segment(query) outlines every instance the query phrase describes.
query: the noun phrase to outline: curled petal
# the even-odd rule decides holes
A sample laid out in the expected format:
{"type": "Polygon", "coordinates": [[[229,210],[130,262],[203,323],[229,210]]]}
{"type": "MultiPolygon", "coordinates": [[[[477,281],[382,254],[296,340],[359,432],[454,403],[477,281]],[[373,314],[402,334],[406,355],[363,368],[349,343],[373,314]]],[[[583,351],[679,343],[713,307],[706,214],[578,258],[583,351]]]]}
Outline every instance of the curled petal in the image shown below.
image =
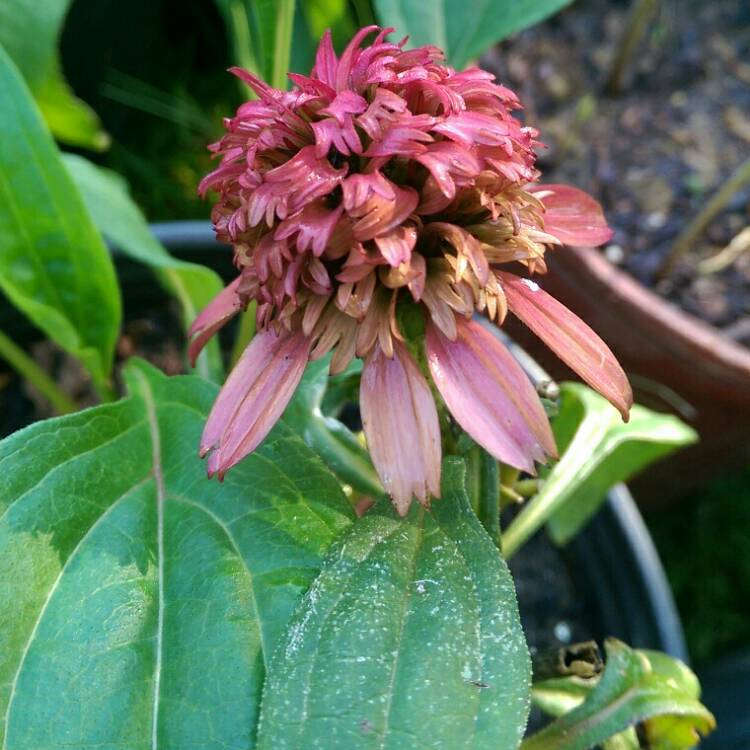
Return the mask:
{"type": "Polygon", "coordinates": [[[227,469],[257,448],[279,418],[292,396],[302,376],[311,346],[310,339],[299,332],[277,334],[273,329],[266,329],[253,338],[227,380],[212,408],[201,439],[200,452],[202,456],[210,452],[208,467],[210,476],[217,472],[221,478],[227,469]]]}
{"type": "Polygon", "coordinates": [[[393,358],[388,358],[377,344],[365,363],[361,379],[360,398],[364,430],[369,450],[381,481],[394,502],[400,515],[405,515],[414,496],[424,505],[429,504],[430,496],[440,497],[441,442],[437,411],[429,386],[406,349],[400,342],[394,341],[393,358]]]}
{"type": "Polygon", "coordinates": [[[633,400],[632,390],[625,374],[611,351],[590,327],[553,297],[542,290],[536,283],[505,272],[496,272],[502,283],[510,310],[562,360],[588,384],[613,404],[627,421],[633,400]]]}
{"type": "Polygon", "coordinates": [[[189,336],[192,340],[189,345],[188,354],[191,366],[194,366],[198,356],[211,337],[239,312],[243,305],[237,293],[242,277],[238,277],[220,292],[195,319],[189,331],[189,336]]]}
{"type": "Polygon", "coordinates": [[[417,229],[413,226],[399,226],[392,229],[386,233],[375,238],[375,242],[382,256],[392,267],[396,267],[403,263],[409,263],[412,251],[416,243],[417,237],[417,229]]]}
{"type": "Polygon", "coordinates": [[[316,53],[315,63],[311,75],[311,79],[318,79],[329,87],[331,91],[335,90],[338,61],[333,47],[331,31],[327,29],[324,33],[316,53]]]}
{"type": "Polygon", "coordinates": [[[545,208],[544,219],[544,228],[546,232],[555,236],[564,244],[586,247],[596,247],[610,240],[613,233],[607,224],[600,204],[585,192],[571,186],[556,185],[530,185],[527,190],[541,200],[545,208]]]}
{"type": "Polygon", "coordinates": [[[433,379],[452,415],[465,431],[498,460],[530,473],[535,473],[534,462],[546,462],[546,455],[556,455],[555,442],[541,402],[529,379],[497,337],[476,322],[456,318],[457,336],[455,342],[448,339],[432,322],[428,322],[426,342],[428,362],[433,379]]]}

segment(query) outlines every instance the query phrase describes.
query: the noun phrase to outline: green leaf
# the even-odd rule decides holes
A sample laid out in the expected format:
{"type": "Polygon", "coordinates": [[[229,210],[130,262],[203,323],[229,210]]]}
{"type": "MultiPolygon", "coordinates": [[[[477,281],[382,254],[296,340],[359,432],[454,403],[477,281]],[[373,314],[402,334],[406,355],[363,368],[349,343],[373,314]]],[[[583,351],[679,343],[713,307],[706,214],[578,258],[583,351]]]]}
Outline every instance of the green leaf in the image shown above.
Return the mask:
{"type": "Polygon", "coordinates": [[[131,395],[122,401],[33,425],[0,443],[0,686],[0,736],[12,750],[59,748],[252,748],[265,663],[302,592],[308,588],[332,539],[351,523],[352,512],[335,479],[282,421],[258,450],[229,473],[224,483],[206,480],[204,464],[196,455],[200,433],[217,387],[195,376],[168,378],[144,363],[132,360],[125,374],[131,395]]]}
{"type": "MultiPolygon", "coordinates": [[[[599,681],[582,703],[521,743],[522,750],[585,750],[601,743],[640,722],[652,750],[686,750],[697,743],[700,735],[705,735],[715,727],[714,716],[699,702],[695,687],[695,679],[686,667],[665,655],[633,650],[615,639],[605,641],[607,656],[606,668],[599,681]]],[[[618,739],[620,749],[628,746],[628,735],[618,739]]]]}
{"type": "Polygon", "coordinates": [[[287,87],[287,74],[289,70],[295,13],[295,0],[216,0],[217,6],[224,19],[233,49],[233,59],[236,64],[249,70],[274,87],[283,89],[287,87]]]}
{"type": "Polygon", "coordinates": [[[373,0],[379,21],[382,25],[395,27],[398,37],[409,34],[411,46],[434,44],[445,51],[448,63],[458,69],[463,69],[467,64],[496,43],[511,35],[545,19],[571,2],[571,0],[437,0],[431,2],[415,2],[411,0],[373,0]]]}
{"type": "Polygon", "coordinates": [[[363,494],[379,498],[384,491],[367,452],[351,431],[340,421],[323,413],[321,408],[329,380],[328,371],[330,360],[330,356],[309,363],[294,397],[285,412],[285,419],[341,480],[363,494]]]}
{"type": "Polygon", "coordinates": [[[561,545],[570,540],[596,511],[612,486],[629,478],[650,464],[698,438],[696,432],[674,416],[661,414],[637,405],[632,408],[629,422],[623,423],[619,414],[607,401],[587,387],[577,383],[564,383],[561,387],[561,411],[552,423],[562,458],[548,474],[540,491],[517,516],[503,535],[503,548],[509,556],[545,522],[554,541],[561,545]]]}
{"type": "MultiPolygon", "coordinates": [[[[164,287],[179,300],[182,312],[184,327],[188,329],[197,315],[224,286],[216,273],[201,265],[181,261],[172,257],[151,232],[145,218],[130,196],[126,182],[116,173],[99,167],[78,155],[64,154],[63,161],[80,192],[92,219],[107,240],[127,255],[153,268],[164,287]]],[[[223,380],[223,368],[217,339],[209,343],[197,361],[197,370],[203,377],[217,381],[223,380]]]]}
{"type": "Polygon", "coordinates": [[[512,579],[504,562],[472,512],[464,487],[464,464],[452,458],[444,465],[443,496],[428,513],[415,503],[406,519],[399,519],[387,500],[365,515],[334,545],[318,578],[303,599],[273,659],[264,691],[258,740],[259,748],[276,750],[321,747],[331,750],[423,748],[517,748],[529,712],[530,662],[519,619],[512,579]]]}
{"type": "Polygon", "coordinates": [[[61,69],[58,51],[59,37],[71,0],[4,0],[0,5],[0,42],[16,65],[30,88],[52,133],[60,140],[70,145],[101,151],[109,146],[109,137],[102,129],[98,117],[88,105],[76,97],[64,79],[61,69]]]}
{"type": "Polygon", "coordinates": [[[120,297],[114,270],[109,254],[94,226],[26,87],[12,62],[0,46],[0,237],[0,287],[7,297],[47,335],[65,349],[82,360],[100,387],[104,385],[110,372],[120,320],[120,297]]]}

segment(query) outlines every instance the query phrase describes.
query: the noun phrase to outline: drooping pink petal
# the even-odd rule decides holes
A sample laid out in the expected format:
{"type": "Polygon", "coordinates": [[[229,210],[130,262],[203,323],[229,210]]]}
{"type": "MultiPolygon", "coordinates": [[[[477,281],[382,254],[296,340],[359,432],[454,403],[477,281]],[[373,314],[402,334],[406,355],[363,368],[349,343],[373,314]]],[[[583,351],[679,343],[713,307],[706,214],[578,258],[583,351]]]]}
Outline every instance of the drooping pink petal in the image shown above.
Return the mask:
{"type": "Polygon", "coordinates": [[[541,402],[529,379],[499,339],[478,323],[457,316],[457,338],[452,342],[430,321],[427,325],[426,345],[429,368],[435,383],[453,417],[470,436],[498,460],[530,473],[535,473],[534,462],[546,462],[546,455],[556,456],[555,442],[541,402]]]}
{"type": "Polygon", "coordinates": [[[533,185],[526,189],[541,200],[545,208],[544,221],[544,230],[555,236],[564,244],[585,247],[596,247],[611,240],[613,233],[607,224],[600,204],[585,192],[571,186],[554,184],[550,185],[533,185]]]}
{"type": "Polygon", "coordinates": [[[364,430],[371,457],[386,490],[392,498],[400,515],[405,515],[414,495],[424,506],[429,503],[430,497],[440,497],[441,442],[437,411],[429,386],[403,344],[394,339],[394,357],[388,358],[377,344],[366,362],[361,376],[360,401],[364,430]]]}
{"type": "Polygon", "coordinates": [[[588,384],[613,404],[627,421],[633,398],[632,391],[627,377],[609,348],[590,327],[553,297],[542,290],[535,282],[504,272],[496,272],[502,284],[510,310],[562,360],[588,384]]]}
{"type": "Polygon", "coordinates": [[[258,447],[281,415],[292,396],[303,374],[312,343],[302,332],[283,332],[279,335],[272,329],[265,329],[253,338],[227,380],[212,408],[202,436],[200,450],[202,457],[210,452],[208,464],[209,476],[217,472],[221,478],[224,472],[258,447]]]}
{"type": "Polygon", "coordinates": [[[222,290],[203,310],[196,318],[189,331],[188,336],[192,340],[189,345],[188,355],[192,367],[196,362],[198,356],[211,337],[239,312],[243,305],[237,294],[237,290],[243,277],[239,276],[222,290]]]}

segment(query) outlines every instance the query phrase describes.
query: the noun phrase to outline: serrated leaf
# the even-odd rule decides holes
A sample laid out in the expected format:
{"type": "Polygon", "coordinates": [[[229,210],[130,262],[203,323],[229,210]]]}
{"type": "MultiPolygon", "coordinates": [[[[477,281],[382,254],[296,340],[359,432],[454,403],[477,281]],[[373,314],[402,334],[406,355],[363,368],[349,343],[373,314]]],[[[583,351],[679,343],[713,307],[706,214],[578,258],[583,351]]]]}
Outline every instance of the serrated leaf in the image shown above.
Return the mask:
{"type": "Polygon", "coordinates": [[[86,103],[76,97],[64,79],[60,65],[58,46],[62,28],[71,0],[4,0],[0,5],[0,42],[16,65],[30,88],[52,133],[61,141],[71,145],[101,151],[109,146],[109,137],[102,129],[97,115],[86,103]]]}
{"type": "Polygon", "coordinates": [[[197,377],[168,378],[144,363],[132,360],[126,373],[130,395],[122,401],[33,425],[0,443],[0,686],[0,733],[6,749],[87,748],[252,748],[265,663],[301,593],[308,587],[331,540],[351,523],[352,513],[335,479],[282,421],[260,449],[231,472],[223,484],[208,480],[195,448],[217,387],[197,377]]]}
{"type": "MultiPolygon", "coordinates": [[[[152,233],[145,218],[130,196],[127,185],[121,177],[115,173],[97,166],[84,158],[73,154],[63,154],[64,164],[79,190],[93,220],[105,238],[125,254],[153,268],[164,287],[176,297],[181,306],[184,326],[186,331],[200,312],[224,286],[220,277],[209,268],[173,258],[152,233]]],[[[203,377],[217,381],[224,379],[218,340],[213,339],[199,356],[196,369],[203,377]]]]}
{"type": "Polygon", "coordinates": [[[331,750],[426,748],[516,748],[523,732],[529,708],[530,662],[520,623],[512,580],[505,564],[473,514],[464,487],[464,465],[456,459],[447,461],[443,473],[443,496],[428,513],[415,503],[406,519],[399,519],[388,500],[360,519],[334,546],[320,574],[300,605],[272,661],[264,693],[259,731],[259,748],[276,750],[321,747],[331,750]]]}
{"type": "MultiPolygon", "coordinates": [[[[701,736],[711,731],[715,725],[714,717],[699,701],[694,689],[695,681],[686,676],[687,667],[662,654],[634,650],[614,638],[605,642],[607,657],[605,671],[583,702],[522,743],[521,750],[586,750],[620,734],[636,724],[641,723],[653,750],[686,750],[696,744],[701,736]]],[[[625,734],[616,741],[620,748],[632,745],[632,735],[625,734]]]]}
{"type": "Polygon", "coordinates": [[[7,297],[48,336],[84,363],[99,384],[103,384],[110,372],[120,320],[120,297],[114,270],[108,251],[94,226],[27,89],[11,60],[0,46],[0,237],[0,287],[7,297]]]}
{"type": "Polygon", "coordinates": [[[629,423],[623,422],[619,414],[606,400],[590,389],[578,383],[564,383],[561,387],[561,410],[552,423],[561,456],[560,460],[545,477],[541,490],[522,510],[507,529],[503,537],[504,549],[509,556],[532,534],[546,522],[551,536],[556,543],[564,544],[574,536],[596,511],[612,486],[629,478],[650,464],[697,439],[695,431],[674,416],[661,414],[638,405],[632,406],[629,423]]]}
{"type": "Polygon", "coordinates": [[[415,2],[411,0],[373,0],[379,22],[383,25],[395,27],[398,36],[409,35],[411,45],[435,44],[445,51],[448,63],[459,70],[499,41],[544,19],[569,4],[572,0],[436,0],[429,2],[415,2]]]}

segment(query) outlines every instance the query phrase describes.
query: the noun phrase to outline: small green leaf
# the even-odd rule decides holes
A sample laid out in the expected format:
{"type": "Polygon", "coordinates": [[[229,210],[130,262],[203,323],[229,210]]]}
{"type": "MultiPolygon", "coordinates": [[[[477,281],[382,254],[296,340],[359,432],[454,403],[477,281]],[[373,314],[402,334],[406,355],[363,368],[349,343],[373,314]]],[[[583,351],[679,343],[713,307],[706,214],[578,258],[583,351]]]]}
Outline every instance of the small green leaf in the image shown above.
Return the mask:
{"type": "MultiPolygon", "coordinates": [[[[524,740],[520,750],[586,750],[624,732],[639,722],[649,741],[648,747],[654,750],[686,750],[697,743],[701,735],[705,735],[715,727],[714,717],[699,701],[694,688],[695,680],[686,676],[687,667],[664,655],[633,650],[615,639],[608,639],[605,643],[607,658],[605,671],[583,701],[539,732],[524,740]]],[[[632,735],[624,734],[611,747],[627,748],[632,746],[632,735]]]]}
{"type": "Polygon", "coordinates": [[[373,0],[380,23],[385,26],[394,26],[398,36],[409,35],[411,46],[434,44],[444,50],[449,64],[460,70],[490,47],[508,36],[543,20],[568,4],[572,0],[435,0],[431,2],[415,2],[411,0],[373,0]]]}
{"type": "Polygon", "coordinates": [[[33,94],[51,131],[59,140],[68,144],[100,151],[109,147],[109,137],[102,129],[98,117],[88,105],[76,97],[64,79],[60,66],[58,50],[59,37],[71,0],[46,0],[42,2],[31,0],[4,0],[0,5],[0,42],[16,65],[33,94]]]}
{"type": "MultiPolygon", "coordinates": [[[[63,161],[82,196],[90,215],[105,238],[127,255],[153,268],[164,287],[177,298],[181,306],[184,326],[188,329],[197,315],[224,286],[218,275],[206,267],[174,259],[151,233],[145,218],[130,196],[127,185],[121,177],[115,173],[99,167],[78,155],[64,154],[63,161]]],[[[212,340],[197,361],[197,371],[204,377],[217,381],[223,379],[223,368],[217,339],[212,340]]]]}
{"type": "Polygon", "coordinates": [[[113,266],[108,252],[95,228],[25,85],[10,59],[0,46],[0,237],[0,287],[7,297],[48,336],[84,363],[99,386],[103,386],[110,372],[121,315],[119,292],[113,266]]]}
{"type": "Polygon", "coordinates": [[[321,747],[331,750],[426,748],[517,748],[529,709],[530,662],[519,619],[513,584],[508,569],[472,512],[464,487],[464,464],[453,458],[444,465],[443,494],[428,513],[415,503],[406,519],[398,518],[387,500],[359,520],[333,547],[321,573],[303,599],[273,659],[264,691],[258,748],[276,750],[321,747]]]}
{"type": "Polygon", "coordinates": [[[629,422],[624,423],[619,414],[607,401],[587,387],[577,383],[566,383],[561,386],[561,411],[552,423],[562,458],[546,476],[541,490],[516,517],[503,536],[503,548],[509,556],[545,522],[554,541],[561,545],[570,540],[596,511],[612,486],[629,478],[650,464],[698,438],[695,431],[673,416],[660,414],[638,405],[632,408],[629,422]]]}
{"type": "Polygon", "coordinates": [[[259,449],[229,473],[224,483],[207,480],[203,463],[196,455],[200,433],[217,388],[197,376],[168,378],[144,363],[132,360],[126,373],[130,395],[122,401],[33,425],[0,443],[0,686],[0,745],[15,750],[104,747],[123,749],[198,747],[217,750],[253,747],[265,664],[298,599],[316,575],[330,542],[352,522],[352,512],[336,481],[287,424],[281,422],[259,449]]]}

